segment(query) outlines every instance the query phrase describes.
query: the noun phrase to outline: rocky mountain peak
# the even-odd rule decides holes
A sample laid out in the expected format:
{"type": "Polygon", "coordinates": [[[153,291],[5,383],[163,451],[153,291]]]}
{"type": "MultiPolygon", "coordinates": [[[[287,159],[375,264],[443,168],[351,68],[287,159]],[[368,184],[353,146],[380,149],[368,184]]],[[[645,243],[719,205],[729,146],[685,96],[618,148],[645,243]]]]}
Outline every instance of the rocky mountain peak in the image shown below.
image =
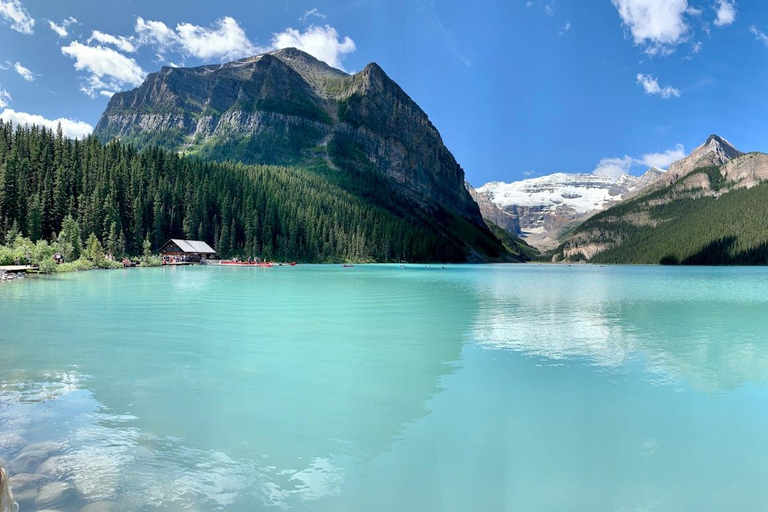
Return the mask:
{"type": "Polygon", "coordinates": [[[354,80],[354,86],[347,92],[352,93],[366,91],[371,89],[378,90],[390,89],[397,90],[400,86],[394,87],[395,83],[376,62],[371,62],[360,72],[353,76],[354,80]]]}
{"type": "Polygon", "coordinates": [[[715,134],[711,134],[707,139],[707,140],[703,146],[705,148],[709,148],[710,151],[717,154],[725,162],[743,153],[738,150],[727,140],[715,134]]]}
{"type": "Polygon", "coordinates": [[[286,48],[271,52],[267,55],[277,58],[296,72],[322,96],[328,96],[331,92],[334,85],[350,76],[345,72],[335,68],[303,51],[293,48],[286,48]]]}
{"type": "Polygon", "coordinates": [[[725,139],[716,134],[712,134],[706,139],[705,143],[696,148],[686,157],[678,161],[671,164],[669,168],[669,182],[685,175],[697,168],[712,165],[720,166],[742,153],[725,139]]]}
{"type": "Polygon", "coordinates": [[[718,135],[713,133],[714,134],[709,135],[704,145],[707,145],[713,142],[715,142],[722,145],[725,145],[733,147],[727,140],[722,137],[718,135]]]}
{"type": "Polygon", "coordinates": [[[361,74],[376,74],[380,75],[387,76],[383,69],[375,62],[370,62],[372,63],[367,64],[363,70],[361,74]]]}

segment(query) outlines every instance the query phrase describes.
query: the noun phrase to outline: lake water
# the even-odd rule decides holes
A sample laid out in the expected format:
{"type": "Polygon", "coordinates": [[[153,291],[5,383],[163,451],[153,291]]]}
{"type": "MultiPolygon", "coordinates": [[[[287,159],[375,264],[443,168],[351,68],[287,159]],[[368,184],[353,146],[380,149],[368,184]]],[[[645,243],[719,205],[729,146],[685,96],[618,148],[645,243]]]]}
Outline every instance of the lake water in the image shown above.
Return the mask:
{"type": "Polygon", "coordinates": [[[22,511],[42,509],[103,511],[208,510],[252,511],[269,510],[370,512],[565,511],[755,511],[768,509],[768,386],[768,269],[513,265],[433,267],[368,266],[345,269],[338,266],[304,266],[266,269],[197,267],[88,272],[0,284],[0,455],[14,472],[43,473],[16,488],[22,511]]]}

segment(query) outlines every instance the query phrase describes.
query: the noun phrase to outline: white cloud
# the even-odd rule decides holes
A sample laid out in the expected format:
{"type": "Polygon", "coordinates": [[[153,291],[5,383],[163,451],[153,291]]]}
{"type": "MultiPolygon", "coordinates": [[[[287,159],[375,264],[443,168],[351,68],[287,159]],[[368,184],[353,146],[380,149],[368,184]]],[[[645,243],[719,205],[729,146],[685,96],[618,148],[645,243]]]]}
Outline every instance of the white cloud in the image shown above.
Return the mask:
{"type": "Polygon", "coordinates": [[[21,3],[17,0],[0,0],[0,15],[5,21],[10,23],[11,28],[23,34],[32,34],[35,21],[21,3]]]}
{"type": "Polygon", "coordinates": [[[236,20],[230,17],[225,17],[215,21],[212,28],[203,27],[187,23],[177,24],[176,33],[181,46],[187,54],[202,59],[225,59],[232,60],[248,56],[257,53],[257,49],[247,37],[243,29],[236,20]]]}
{"type": "Polygon", "coordinates": [[[124,52],[132,53],[136,51],[136,47],[134,45],[128,38],[121,36],[115,36],[101,32],[97,30],[93,30],[91,37],[87,41],[88,45],[95,41],[99,43],[111,45],[124,52]]]}
{"type": "Polygon", "coordinates": [[[701,51],[703,47],[703,43],[700,41],[696,41],[691,48],[691,54],[696,55],[694,54],[698,54],[701,51]]]}
{"type": "Polygon", "coordinates": [[[731,0],[717,0],[718,5],[717,12],[717,16],[714,22],[714,26],[724,26],[732,24],[735,21],[737,12],[736,10],[735,1],[731,0]]]}
{"type": "Polygon", "coordinates": [[[662,152],[654,153],[648,153],[639,158],[634,158],[627,155],[623,157],[611,157],[601,159],[595,168],[592,173],[598,176],[604,176],[612,178],[614,181],[625,174],[629,174],[630,169],[635,165],[643,165],[645,168],[654,167],[665,169],[672,163],[681,159],[686,156],[684,145],[677,143],[673,149],[669,149],[662,152]]]}
{"type": "Polygon", "coordinates": [[[126,85],[139,85],[143,80],[146,74],[133,58],[128,57],[111,48],[100,46],[89,46],[75,41],[61,48],[63,54],[72,58],[76,59],[75,68],[80,71],[88,72],[87,84],[80,89],[92,97],[102,94],[106,91],[120,90],[126,85]]]}
{"type": "Polygon", "coordinates": [[[356,50],[356,45],[350,37],[341,38],[333,26],[309,26],[303,31],[293,28],[289,28],[274,34],[269,44],[264,46],[257,45],[249,40],[243,29],[235,19],[229,17],[221,18],[210,27],[203,27],[186,23],[178,24],[174,30],[161,21],[146,20],[140,17],[136,21],[135,28],[136,36],[133,41],[140,45],[154,46],[161,56],[169,52],[178,52],[184,57],[194,57],[204,60],[231,60],[288,47],[295,47],[310,54],[334,67],[343,69],[342,61],[349,54],[356,50]]]}
{"type": "Polygon", "coordinates": [[[186,56],[190,56],[205,60],[233,60],[258,53],[258,48],[249,40],[240,24],[234,19],[230,17],[225,17],[218,20],[210,27],[203,27],[187,23],[178,24],[174,30],[162,22],[142,19],[140,16],[136,21],[135,28],[138,43],[142,45],[150,45],[155,47],[161,55],[170,51],[176,51],[186,56]]]}
{"type": "Polygon", "coordinates": [[[316,17],[321,19],[325,19],[326,15],[322,13],[321,13],[316,7],[306,12],[299,19],[300,22],[306,23],[309,17],[316,17]]]}
{"type": "Polygon", "coordinates": [[[80,121],[66,118],[48,119],[40,115],[21,112],[17,112],[12,109],[5,108],[0,114],[0,118],[6,122],[10,121],[17,125],[33,125],[44,126],[51,129],[56,129],[60,123],[64,135],[70,137],[83,138],[88,135],[93,131],[93,127],[87,123],[80,121]]]}
{"type": "Polygon", "coordinates": [[[63,25],[59,25],[54,22],[50,20],[48,20],[49,27],[61,38],[67,37],[68,35],[68,30],[63,25]]]}
{"type": "Polygon", "coordinates": [[[689,28],[685,18],[686,14],[696,14],[689,9],[688,0],[612,0],[623,22],[629,29],[636,45],[645,45],[645,52],[651,55],[665,55],[673,52],[675,46],[687,40],[689,28]]]}
{"type": "Polygon", "coordinates": [[[641,73],[637,75],[637,83],[642,85],[647,95],[656,95],[660,96],[664,99],[669,99],[673,97],[679,98],[681,94],[678,88],[670,86],[661,87],[659,84],[657,79],[651,75],[641,73]]]}
{"type": "Polygon", "coordinates": [[[8,91],[4,89],[0,89],[0,108],[4,108],[8,106],[9,102],[12,101],[11,95],[8,91]]]}
{"type": "Polygon", "coordinates": [[[14,69],[24,80],[29,81],[34,81],[36,77],[34,73],[30,70],[17,61],[13,65],[14,69]]]}
{"type": "Polygon", "coordinates": [[[643,155],[640,159],[636,159],[635,163],[644,165],[648,167],[656,167],[665,169],[672,163],[685,157],[686,155],[683,144],[676,144],[674,149],[669,149],[663,152],[657,153],[650,153],[643,155]]]}
{"type": "Polygon", "coordinates": [[[357,49],[353,40],[346,35],[342,40],[334,27],[326,25],[322,26],[311,26],[303,32],[290,28],[282,32],[274,34],[270,44],[270,49],[274,50],[284,48],[293,47],[306,52],[333,67],[343,69],[342,59],[357,49]]]}
{"type": "Polygon", "coordinates": [[[61,24],[57,24],[49,19],[48,21],[49,27],[61,38],[67,37],[69,34],[68,27],[73,24],[78,22],[74,17],[68,17],[67,19],[63,20],[61,24]]]}
{"type": "Polygon", "coordinates": [[[602,158],[593,171],[593,175],[609,177],[615,180],[628,172],[633,163],[633,159],[629,156],[626,155],[622,158],[602,158]]]}
{"type": "Polygon", "coordinates": [[[767,45],[768,47],[768,34],[765,33],[756,28],[755,26],[751,26],[750,28],[750,32],[755,36],[756,40],[760,41],[767,45]]]}
{"type": "Polygon", "coordinates": [[[138,17],[135,24],[135,30],[139,45],[148,45],[155,46],[162,53],[173,49],[174,45],[178,44],[178,37],[176,33],[163,22],[155,21],[147,21],[140,17],[138,17]]]}

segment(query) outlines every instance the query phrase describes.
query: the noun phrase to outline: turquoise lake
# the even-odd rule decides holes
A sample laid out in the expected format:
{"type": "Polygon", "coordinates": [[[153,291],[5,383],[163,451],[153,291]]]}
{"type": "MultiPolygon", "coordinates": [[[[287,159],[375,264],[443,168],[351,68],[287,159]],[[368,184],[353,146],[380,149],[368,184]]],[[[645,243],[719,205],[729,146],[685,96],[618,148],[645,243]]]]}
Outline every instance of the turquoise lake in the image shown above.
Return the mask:
{"type": "Polygon", "coordinates": [[[77,512],[92,501],[109,510],[422,512],[565,511],[759,511],[768,509],[768,269],[509,265],[431,267],[371,265],[351,267],[307,265],[266,269],[191,267],[97,271],[0,283],[0,455],[12,471],[44,474],[29,490],[17,493],[22,512],[42,509],[77,512]],[[40,486],[56,481],[66,483],[58,498],[41,501],[40,486]]]}

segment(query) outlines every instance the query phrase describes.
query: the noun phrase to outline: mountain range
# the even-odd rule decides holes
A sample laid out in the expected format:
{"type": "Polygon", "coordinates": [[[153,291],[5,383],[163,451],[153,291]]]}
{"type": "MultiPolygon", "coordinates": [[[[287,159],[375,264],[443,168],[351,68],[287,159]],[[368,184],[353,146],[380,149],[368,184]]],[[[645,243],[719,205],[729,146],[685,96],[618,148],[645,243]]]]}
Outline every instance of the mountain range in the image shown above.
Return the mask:
{"type": "Polygon", "coordinates": [[[526,242],[543,250],[551,249],[559,245],[558,237],[565,231],[590,217],[597,212],[605,209],[638,192],[656,180],[664,171],[657,168],[651,168],[639,177],[624,174],[617,181],[609,177],[590,174],[578,174],[558,173],[509,183],[499,182],[490,182],[478,188],[474,196],[486,218],[515,234],[524,238],[526,242]]]}
{"type": "Polygon", "coordinates": [[[572,174],[560,173],[508,183],[492,182],[475,189],[467,185],[487,221],[521,237],[526,242],[543,251],[542,258],[554,261],[588,261],[598,263],[733,264],[768,264],[768,155],[756,152],[744,154],[721,136],[713,134],[687,156],[670,164],[669,169],[650,168],[641,176],[624,175],[616,179],[590,174],[572,174]]]}
{"type": "Polygon", "coordinates": [[[288,48],[228,63],[190,68],[166,67],[148,76],[135,90],[114,94],[94,132],[103,141],[118,139],[139,148],[159,146],[177,153],[209,161],[279,166],[310,172],[367,205],[380,209],[426,235],[424,239],[441,240],[440,247],[421,251],[451,261],[521,261],[539,257],[534,245],[554,261],[582,260],[612,262],[672,263],[750,261],[762,253],[763,229],[753,223],[765,208],[749,212],[738,204],[762,196],[768,167],[763,153],[742,153],[721,137],[712,135],[689,155],[666,169],[650,168],[641,176],[624,175],[617,179],[591,174],[556,173],[511,183],[491,182],[474,189],[425,112],[374,62],[354,75],[335,69],[301,51],[288,48]]]}

